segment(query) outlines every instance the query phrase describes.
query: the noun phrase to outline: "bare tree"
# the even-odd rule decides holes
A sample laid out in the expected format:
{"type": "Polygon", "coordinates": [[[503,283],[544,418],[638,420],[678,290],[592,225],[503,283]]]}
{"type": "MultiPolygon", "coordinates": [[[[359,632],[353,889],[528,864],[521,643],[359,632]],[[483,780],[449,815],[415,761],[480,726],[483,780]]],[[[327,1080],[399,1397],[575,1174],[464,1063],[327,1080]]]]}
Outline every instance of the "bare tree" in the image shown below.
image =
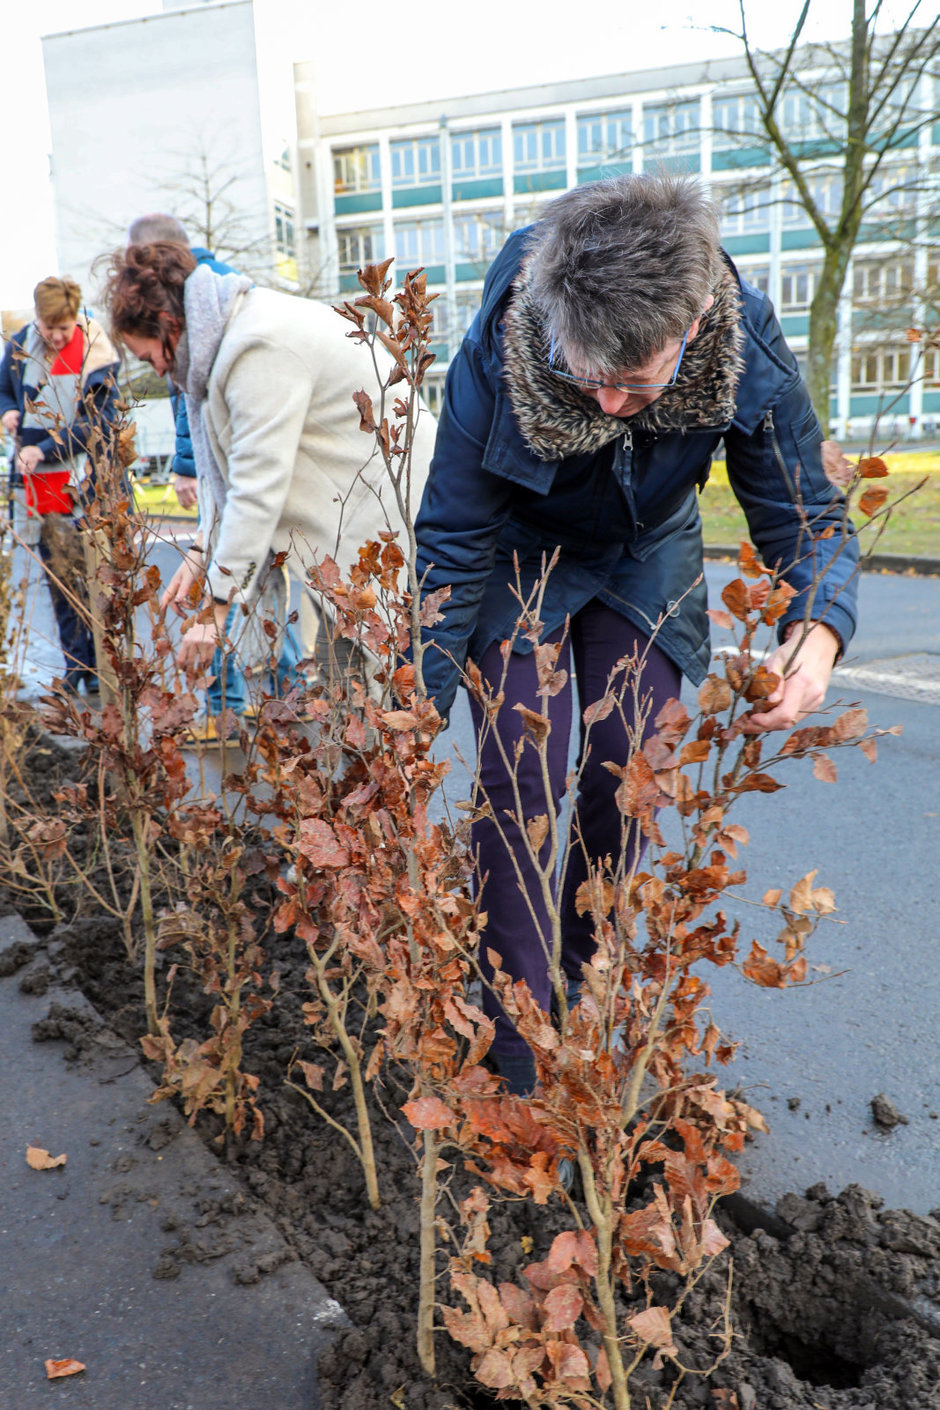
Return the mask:
{"type": "Polygon", "coordinates": [[[210,249],[219,259],[240,269],[259,282],[276,283],[269,212],[266,199],[247,203],[244,172],[234,155],[223,149],[218,142],[207,142],[197,136],[185,151],[167,153],[166,174],[157,189],[165,199],[164,205],[184,223],[192,244],[210,249]]]}
{"type": "Polygon", "coordinates": [[[813,0],[805,0],[786,48],[770,53],[755,47],[748,28],[746,0],[740,0],[740,29],[723,29],[742,44],[753,87],[754,121],[739,133],[742,145],[760,145],[786,183],[786,200],[802,207],[824,251],[810,307],[807,381],[815,409],[824,427],[828,426],[831,367],[838,326],[838,308],[853,251],[869,219],[880,219],[882,238],[910,236],[915,194],[928,175],[916,169],[916,139],[921,128],[935,120],[933,104],[923,101],[922,78],[933,73],[940,55],[940,20],[917,0],[893,33],[875,33],[883,10],[883,0],[852,0],[851,37],[841,44],[801,44],[813,0]],[[914,163],[900,164],[906,154],[914,163]]]}

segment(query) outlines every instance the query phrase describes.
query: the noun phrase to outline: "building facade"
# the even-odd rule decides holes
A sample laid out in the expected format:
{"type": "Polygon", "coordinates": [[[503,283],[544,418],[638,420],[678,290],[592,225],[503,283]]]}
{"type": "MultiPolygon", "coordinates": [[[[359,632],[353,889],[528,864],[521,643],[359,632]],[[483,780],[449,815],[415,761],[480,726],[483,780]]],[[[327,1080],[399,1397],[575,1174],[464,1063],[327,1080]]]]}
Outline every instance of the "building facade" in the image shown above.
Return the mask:
{"type": "MultiPolygon", "coordinates": [[[[552,197],[576,184],[649,169],[697,174],[722,206],[722,242],[744,277],[770,294],[797,359],[806,360],[810,304],[823,257],[819,238],[789,181],[775,167],[761,140],[753,90],[742,58],[504,92],[330,116],[317,115],[313,65],[295,65],[303,277],[315,295],[333,299],[357,290],[357,268],[394,254],[399,272],[422,265],[440,299],[429,399],[437,404],[447,364],[478,306],[485,272],[508,232],[533,220],[552,197]]],[[[940,352],[924,352],[905,335],[910,326],[928,321],[939,281],[940,78],[924,76],[913,99],[918,118],[905,127],[878,178],[844,286],[832,380],[831,420],[837,436],[863,435],[876,420],[882,437],[919,437],[940,430],[940,352]]],[[[828,216],[839,210],[839,104],[846,100],[837,80],[823,68],[786,97],[782,112],[784,128],[805,161],[814,198],[828,216]]]]}

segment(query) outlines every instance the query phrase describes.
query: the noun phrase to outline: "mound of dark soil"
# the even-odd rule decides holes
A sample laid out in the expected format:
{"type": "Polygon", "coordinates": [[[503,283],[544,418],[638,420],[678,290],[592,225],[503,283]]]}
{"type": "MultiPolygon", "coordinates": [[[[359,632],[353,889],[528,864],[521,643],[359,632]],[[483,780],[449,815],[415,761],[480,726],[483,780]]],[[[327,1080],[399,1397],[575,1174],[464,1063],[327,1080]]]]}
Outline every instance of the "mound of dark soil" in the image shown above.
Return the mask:
{"type": "MultiPolygon", "coordinates": [[[[632,1385],[635,1405],[647,1410],[729,1407],[735,1410],[936,1410],[940,1405],[940,1219],[881,1209],[878,1196],[854,1186],[837,1196],[817,1186],[803,1196],[787,1195],[768,1218],[736,1198],[718,1212],[732,1249],[697,1282],[675,1327],[682,1365],[705,1368],[717,1355],[730,1277],[733,1344],[709,1380],[690,1374],[675,1388],[675,1368],[642,1366],[632,1385]]],[[[225,1140],[217,1123],[207,1118],[197,1126],[279,1225],[291,1246],[343,1307],[354,1325],[339,1335],[319,1365],[324,1410],[434,1410],[491,1403],[472,1383],[466,1354],[440,1332],[436,1383],[422,1375],[414,1349],[418,1250],[418,1177],[412,1135],[399,1110],[408,1093],[390,1076],[372,1093],[383,1205],[377,1212],[368,1207],[360,1168],[347,1142],[314,1114],[302,1096],[284,1084],[292,1057],[317,1058],[300,1010],[307,994],[305,949],[294,936],[266,936],[267,964],[281,976],[275,1004],[246,1034],[244,1068],[258,1077],[267,1133],[263,1142],[225,1140]]],[[[34,990],[63,977],[79,985],[107,1024],[135,1046],[145,1027],[139,972],[127,960],[119,923],[98,913],[58,924],[38,953],[28,948],[6,960],[34,990]]],[[[521,1267],[539,1256],[562,1226],[560,1210],[505,1203],[492,1212],[493,1281],[513,1280],[521,1267]]],[[[174,1036],[205,1037],[209,1003],[194,976],[181,972],[172,991],[174,1036]]],[[[87,1019],[57,1009],[53,999],[47,1021],[34,1036],[67,1038],[77,1061],[87,1034],[87,1019]]],[[[347,1086],[319,1096],[337,1121],[350,1124],[352,1108],[347,1086]]],[[[270,902],[261,879],[256,898],[260,915],[270,902]]],[[[64,753],[56,763],[67,770],[74,756],[64,753]]],[[[457,1171],[454,1192],[467,1188],[457,1171]]]]}

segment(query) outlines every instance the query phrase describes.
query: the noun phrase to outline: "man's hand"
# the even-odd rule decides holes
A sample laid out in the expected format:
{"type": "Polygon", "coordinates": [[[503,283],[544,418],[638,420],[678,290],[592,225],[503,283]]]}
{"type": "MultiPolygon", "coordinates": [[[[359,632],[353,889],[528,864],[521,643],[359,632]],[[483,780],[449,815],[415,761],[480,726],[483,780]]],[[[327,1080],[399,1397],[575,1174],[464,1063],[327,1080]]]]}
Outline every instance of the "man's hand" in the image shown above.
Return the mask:
{"type": "Polygon", "coordinates": [[[203,569],[203,550],[197,545],[192,545],[171,579],[160,598],[160,608],[164,611],[172,604],[181,615],[185,612],[185,605],[191,605],[190,595],[193,584],[201,580],[203,569]]]}
{"type": "Polygon", "coordinates": [[[834,632],[822,623],[816,623],[810,629],[794,654],[796,643],[802,631],[802,624],[797,625],[789,640],[782,643],[763,664],[767,670],[781,677],[781,684],[759,709],[755,709],[741,721],[741,728],[746,734],[778,729],[790,729],[821,706],[825,697],[833,667],[840,648],[840,640],[834,632]]]}
{"type": "Polygon", "coordinates": [[[198,495],[195,477],[178,475],[174,479],[174,491],[181,507],[187,509],[195,507],[198,500],[198,495]]]}
{"type": "Polygon", "coordinates": [[[841,489],[846,489],[853,481],[856,471],[856,466],[844,455],[840,446],[834,441],[828,440],[821,443],[821,461],[824,473],[831,483],[841,489]]]}
{"type": "Polygon", "coordinates": [[[17,460],[17,469],[24,474],[33,473],[38,465],[45,460],[44,454],[38,446],[32,445],[20,448],[17,460]]]}
{"type": "Polygon", "coordinates": [[[0,424],[8,435],[15,436],[19,428],[20,414],[17,409],[13,408],[6,411],[0,419],[0,424]]]}

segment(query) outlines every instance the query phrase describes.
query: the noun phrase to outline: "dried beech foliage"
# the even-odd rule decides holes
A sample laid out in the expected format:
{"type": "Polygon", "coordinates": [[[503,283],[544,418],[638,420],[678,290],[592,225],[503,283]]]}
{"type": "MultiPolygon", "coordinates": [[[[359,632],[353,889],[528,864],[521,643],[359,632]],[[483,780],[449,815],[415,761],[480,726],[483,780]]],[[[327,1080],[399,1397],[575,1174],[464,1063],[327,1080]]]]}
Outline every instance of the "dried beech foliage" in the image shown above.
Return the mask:
{"type": "MultiPolygon", "coordinates": [[[[806,940],[835,905],[832,893],[811,875],[762,899],[782,924],[773,950],[755,939],[740,953],[740,922],[727,916],[728,897],[747,880],[736,860],[748,834],[730,815],[740,796],[781,788],[775,770],[787,760],[810,758],[819,780],[834,780],[833,749],[858,744],[874,759],[875,742],[859,709],[779,738],[744,734],[741,722],[779,683],[761,664],[755,638],[770,634],[793,593],[742,544],[739,578],[727,586],[716,622],[735,633],[735,649],[703,683],[694,713],[672,700],[657,716],[651,736],[627,749],[627,764],[613,764],[623,818],[620,854],[593,868],[577,899],[582,912],[592,917],[598,948],[576,998],[567,994],[560,967],[560,919],[556,906],[548,947],[558,1013],[546,1015],[523,982],[512,983],[492,954],[498,998],[532,1051],[539,1083],[530,1099],[506,1095],[484,1058],[492,1034],[486,1019],[459,991],[484,916],[473,917],[463,896],[448,966],[447,910],[436,902],[431,932],[408,930],[393,988],[381,974],[375,992],[388,1052],[408,1056],[415,1088],[403,1111],[423,1141],[422,1235],[435,1218],[435,1171],[457,1152],[480,1182],[462,1204],[463,1246],[451,1263],[451,1285],[461,1304],[440,1309],[447,1331],[471,1350],[474,1375],[497,1397],[538,1405],[630,1405],[630,1375],[645,1356],[674,1362],[677,1375],[708,1373],[729,1348],[730,1326],[717,1328],[713,1366],[684,1367],[672,1333],[688,1286],[727,1243],[713,1218],[714,1202],[739,1185],[734,1159],[751,1128],[764,1126],[759,1112],[719,1089],[713,1068],[733,1055],[705,1007],[709,992],[702,966],[735,964],[747,980],[777,989],[806,980],[806,940]],[[564,1201],[574,1227],[555,1238],[547,1257],[524,1267],[521,1282],[494,1284],[487,1276],[489,1202],[506,1197],[564,1201]],[[661,819],[666,809],[676,812],[680,842],[666,843],[661,819]],[[665,1304],[657,1273],[675,1274],[680,1291],[665,1304]],[[629,868],[627,839],[638,827],[646,845],[629,868]],[[435,1010],[426,993],[433,984],[444,998],[435,1010]],[[581,1199],[568,1194],[574,1170],[581,1199]]],[[[422,359],[419,332],[430,320],[408,318],[405,359],[385,265],[360,274],[379,339],[414,392],[422,359]]],[[[518,630],[532,641],[545,708],[525,711],[522,748],[544,753],[551,726],[546,703],[562,686],[556,647],[540,645],[540,588],[521,606],[518,630]]],[[[550,838],[542,879],[548,897],[576,837],[564,834],[547,799],[544,815],[510,819],[536,867],[550,838]]],[[[585,727],[616,710],[642,718],[645,702],[624,696],[637,690],[637,663],[627,663],[622,684],[586,712],[585,727]]],[[[335,867],[339,895],[345,890],[345,865],[358,854],[348,831],[317,832],[317,865],[335,867]]],[[[401,453],[404,413],[395,428],[374,414],[369,397],[359,394],[362,425],[388,458],[401,453]]],[[[514,705],[469,667],[467,680],[488,718],[514,705]]],[[[433,1369],[427,1285],[419,1309],[419,1346],[426,1369],[433,1369]]],[[[384,934],[390,910],[369,906],[368,935],[359,934],[358,948],[384,934]]],[[[436,899],[442,877],[423,845],[419,869],[436,899]]],[[[858,503],[864,514],[877,515],[885,502],[867,490],[858,503]]],[[[866,462],[852,476],[848,498],[859,481],[881,472],[866,462]]],[[[375,796],[374,781],[357,776],[357,800],[375,796]]],[[[345,306],[364,342],[370,336],[354,306],[345,306]]],[[[813,554],[815,526],[804,518],[806,554],[813,554]]],[[[412,740],[420,729],[416,697],[410,699],[412,740]]],[[[488,808],[477,778],[474,807],[488,808]]],[[[414,877],[414,864],[403,857],[403,875],[414,877]]]]}

